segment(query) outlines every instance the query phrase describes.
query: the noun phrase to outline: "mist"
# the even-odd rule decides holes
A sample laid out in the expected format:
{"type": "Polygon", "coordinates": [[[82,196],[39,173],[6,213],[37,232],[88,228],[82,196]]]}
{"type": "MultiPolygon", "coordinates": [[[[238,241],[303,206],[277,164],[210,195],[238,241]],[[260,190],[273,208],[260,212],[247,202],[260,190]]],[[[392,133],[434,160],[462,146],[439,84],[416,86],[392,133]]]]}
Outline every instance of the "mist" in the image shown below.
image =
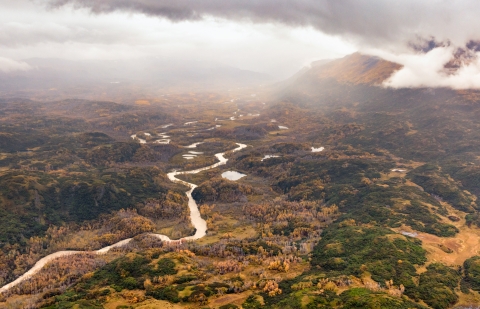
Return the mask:
{"type": "Polygon", "coordinates": [[[269,75],[252,71],[244,70],[214,62],[198,61],[180,61],[176,59],[169,59],[147,58],[124,60],[85,60],[77,61],[54,59],[33,58],[21,63],[14,63],[10,65],[21,66],[21,70],[0,72],[0,95],[11,97],[27,97],[39,100],[55,100],[69,98],[114,100],[118,102],[130,103],[142,98],[157,98],[167,93],[178,92],[205,92],[212,91],[224,93],[241,88],[258,88],[274,82],[274,78],[269,75]]]}
{"type": "Polygon", "coordinates": [[[278,0],[214,0],[206,1],[184,0],[171,1],[165,0],[138,0],[124,1],[106,0],[102,1],[90,0],[48,0],[50,7],[60,7],[70,4],[77,8],[85,8],[96,14],[107,13],[118,11],[137,12],[152,16],[156,16],[176,22],[185,21],[201,21],[211,16],[238,21],[247,21],[255,23],[277,23],[293,27],[304,26],[311,26],[324,33],[341,36],[355,41],[362,46],[389,48],[404,48],[423,40],[433,38],[440,42],[450,42],[455,45],[462,45],[468,41],[480,39],[480,35],[477,30],[480,22],[477,17],[480,10],[480,3],[473,0],[459,0],[455,1],[435,0],[429,1],[407,0],[396,2],[385,0],[302,0],[298,1],[278,0]]]}
{"type": "Polygon", "coordinates": [[[33,68],[25,62],[21,61],[16,61],[11,59],[0,57],[0,71],[6,73],[12,72],[15,71],[27,71],[33,68]]]}
{"type": "MultiPolygon", "coordinates": [[[[57,7],[48,6],[46,1],[19,0],[14,3],[3,0],[0,4],[0,57],[6,61],[0,61],[0,72],[23,73],[28,69],[33,75],[37,70],[29,65],[31,59],[57,59],[59,64],[66,60],[96,67],[98,62],[120,61],[120,65],[132,62],[145,63],[148,59],[152,59],[151,64],[144,67],[150,70],[155,66],[155,58],[168,63],[171,70],[172,64],[178,64],[180,70],[184,70],[187,63],[204,63],[208,66],[228,67],[270,76],[274,80],[281,80],[287,78],[311,62],[319,59],[340,57],[355,51],[354,47],[337,37],[329,36],[317,31],[312,27],[294,27],[273,23],[258,24],[247,22],[239,22],[228,19],[208,17],[199,21],[174,21],[134,11],[117,11],[99,14],[92,13],[89,9],[70,4],[57,7]]],[[[192,75],[202,75],[201,70],[192,75]]],[[[126,71],[126,79],[131,74],[126,71]]]]}
{"type": "Polygon", "coordinates": [[[177,22],[186,21],[194,21],[199,22],[212,16],[240,22],[247,22],[260,24],[273,23],[294,27],[312,27],[318,31],[330,35],[337,36],[354,45],[362,52],[376,55],[383,54],[401,64],[404,67],[386,82],[385,86],[397,88],[408,87],[449,87],[457,89],[478,88],[480,84],[479,76],[478,51],[471,53],[473,60],[461,64],[457,71],[446,74],[442,67],[454,59],[460,50],[468,49],[469,42],[480,41],[478,12],[480,14],[480,2],[471,0],[446,1],[442,0],[427,1],[409,0],[398,2],[383,0],[315,0],[289,1],[267,0],[260,1],[246,0],[219,0],[203,1],[185,0],[173,1],[159,0],[107,1],[81,0],[49,0],[49,6],[58,8],[67,5],[90,10],[93,14],[102,14],[120,11],[129,12],[137,12],[177,22]]]}
{"type": "Polygon", "coordinates": [[[339,58],[357,51],[401,64],[402,68],[384,83],[385,87],[401,88],[410,87],[448,87],[456,89],[480,88],[479,50],[473,42],[480,42],[479,25],[480,3],[472,0],[446,1],[442,0],[424,1],[405,0],[399,3],[385,0],[312,0],[289,1],[283,0],[214,0],[204,1],[182,0],[175,1],[155,0],[104,1],[86,0],[20,0],[15,2],[0,0],[0,77],[4,83],[0,88],[3,94],[19,93],[25,88],[48,90],[62,88],[66,91],[75,87],[95,87],[117,81],[144,89],[147,93],[157,93],[169,88],[214,90],[235,87],[248,87],[287,79],[314,61],[339,58]],[[40,64],[37,59],[49,59],[40,64]]]}

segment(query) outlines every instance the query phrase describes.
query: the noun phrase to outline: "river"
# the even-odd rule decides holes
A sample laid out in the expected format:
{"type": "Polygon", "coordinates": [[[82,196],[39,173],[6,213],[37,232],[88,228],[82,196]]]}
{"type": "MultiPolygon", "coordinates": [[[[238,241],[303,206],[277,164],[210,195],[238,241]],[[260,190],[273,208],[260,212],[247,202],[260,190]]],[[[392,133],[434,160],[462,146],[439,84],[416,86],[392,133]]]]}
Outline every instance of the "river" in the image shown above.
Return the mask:
{"type": "MultiPolygon", "coordinates": [[[[172,240],[166,235],[151,233],[149,235],[160,239],[167,242],[177,242],[195,240],[203,237],[206,235],[207,227],[206,221],[201,218],[197,203],[195,201],[192,196],[192,192],[198,186],[176,178],[177,175],[194,174],[221,166],[226,164],[228,160],[224,156],[226,152],[215,154],[215,156],[219,161],[213,165],[189,171],[174,171],[167,174],[170,181],[182,184],[190,188],[186,193],[188,200],[188,205],[190,212],[191,221],[196,230],[194,235],[182,238],[178,240],[172,240]]],[[[0,294],[5,292],[22,282],[30,278],[40,271],[46,264],[60,257],[77,254],[91,251],[60,251],[49,255],[41,259],[28,271],[14,281],[0,288],[0,294]]],[[[123,246],[129,243],[134,238],[129,238],[120,241],[114,244],[92,252],[98,254],[106,254],[110,249],[123,246]]],[[[231,151],[233,152],[238,151],[247,147],[245,144],[235,143],[239,146],[231,151]]]]}

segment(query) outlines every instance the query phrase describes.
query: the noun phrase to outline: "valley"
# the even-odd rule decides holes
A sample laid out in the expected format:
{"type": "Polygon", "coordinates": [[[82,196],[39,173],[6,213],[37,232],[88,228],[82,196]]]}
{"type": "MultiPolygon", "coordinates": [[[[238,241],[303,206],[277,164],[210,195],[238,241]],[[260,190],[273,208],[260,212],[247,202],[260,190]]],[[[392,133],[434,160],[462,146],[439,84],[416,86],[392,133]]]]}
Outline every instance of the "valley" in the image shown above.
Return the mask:
{"type": "MultiPolygon", "coordinates": [[[[206,235],[206,222],[201,217],[196,203],[191,194],[196,187],[197,186],[178,179],[174,176],[181,174],[195,174],[199,172],[211,169],[226,163],[228,160],[223,157],[224,153],[214,155],[221,161],[211,166],[190,171],[180,172],[172,172],[167,175],[170,180],[187,186],[191,188],[191,190],[186,192],[190,214],[191,223],[195,229],[195,235],[182,238],[175,241],[179,242],[199,239],[206,235]]],[[[0,293],[7,293],[18,284],[35,276],[44,266],[61,257],[82,253],[81,251],[58,251],[43,258],[34,265],[35,266],[11,283],[5,285],[0,289],[0,293]]],[[[114,248],[127,245],[133,238],[127,238],[106,247],[94,251],[95,254],[104,254],[114,248]]],[[[148,235],[159,239],[165,242],[172,242],[172,240],[167,236],[159,234],[148,234],[148,235]]],[[[243,144],[237,144],[240,146],[232,151],[240,150],[247,146],[243,144]]],[[[139,143],[143,143],[141,139],[139,143]]]]}
{"type": "Polygon", "coordinates": [[[125,103],[86,100],[36,101],[24,99],[1,99],[0,109],[0,308],[332,308],[474,308],[480,298],[480,216],[477,201],[480,172],[479,106],[475,91],[463,92],[447,89],[390,89],[377,86],[399,66],[380,59],[356,54],[312,68],[294,79],[273,86],[214,93],[169,93],[167,101],[160,97],[144,98],[125,103]]]}

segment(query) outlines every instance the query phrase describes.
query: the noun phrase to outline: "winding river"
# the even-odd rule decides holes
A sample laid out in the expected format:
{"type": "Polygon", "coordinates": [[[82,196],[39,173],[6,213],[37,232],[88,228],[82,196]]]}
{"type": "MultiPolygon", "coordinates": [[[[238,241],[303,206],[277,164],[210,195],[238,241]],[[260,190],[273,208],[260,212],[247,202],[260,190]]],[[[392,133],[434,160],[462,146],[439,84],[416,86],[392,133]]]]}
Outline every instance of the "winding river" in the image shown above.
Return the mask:
{"type": "MultiPolygon", "coordinates": [[[[176,178],[177,175],[194,174],[221,166],[226,164],[228,160],[224,156],[226,152],[215,154],[215,156],[219,161],[213,165],[189,171],[174,171],[167,174],[170,181],[182,184],[190,188],[186,193],[188,199],[188,203],[192,225],[195,227],[196,231],[194,235],[182,238],[178,240],[172,240],[166,235],[151,233],[149,235],[167,242],[179,242],[200,239],[206,235],[207,228],[206,221],[201,218],[198,206],[192,196],[192,192],[198,186],[176,178]]],[[[106,254],[110,249],[123,246],[129,243],[134,238],[129,238],[120,241],[114,244],[95,251],[59,251],[49,255],[41,259],[28,271],[14,281],[0,288],[0,294],[5,292],[22,282],[30,278],[40,271],[46,264],[60,257],[68,256],[86,252],[92,252],[96,254],[106,254]]],[[[233,152],[238,151],[247,147],[245,144],[235,143],[239,146],[231,151],[233,152]]]]}

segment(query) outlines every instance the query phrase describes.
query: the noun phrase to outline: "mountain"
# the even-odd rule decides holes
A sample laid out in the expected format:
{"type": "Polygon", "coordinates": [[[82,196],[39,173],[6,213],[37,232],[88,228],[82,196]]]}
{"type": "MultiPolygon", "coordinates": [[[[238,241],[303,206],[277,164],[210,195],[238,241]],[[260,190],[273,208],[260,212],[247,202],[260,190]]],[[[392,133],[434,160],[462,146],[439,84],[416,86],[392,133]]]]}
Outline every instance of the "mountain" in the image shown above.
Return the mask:
{"type": "MultiPolygon", "coordinates": [[[[282,100],[300,108],[315,111],[322,117],[328,118],[328,125],[341,131],[344,126],[356,126],[358,130],[343,137],[338,143],[346,143],[356,147],[364,147],[372,151],[379,148],[385,149],[402,158],[424,162],[435,162],[457,178],[467,189],[480,194],[476,186],[480,181],[480,171],[478,167],[480,154],[480,92],[476,90],[467,90],[459,91],[446,88],[418,88],[396,89],[381,87],[382,83],[401,66],[375,57],[355,53],[344,58],[336,60],[320,66],[314,66],[305,72],[287,87],[277,90],[276,100],[282,100]]],[[[319,136],[312,132],[309,140],[318,141],[331,138],[327,135],[319,136]]]]}
{"type": "Polygon", "coordinates": [[[302,77],[298,79],[298,83],[304,83],[307,79],[311,82],[320,82],[331,79],[343,84],[352,84],[357,85],[361,84],[372,85],[380,85],[396,71],[400,69],[401,65],[384,60],[378,57],[369,56],[358,53],[354,53],[343,58],[329,61],[314,62],[309,70],[304,73],[302,77]]]}

